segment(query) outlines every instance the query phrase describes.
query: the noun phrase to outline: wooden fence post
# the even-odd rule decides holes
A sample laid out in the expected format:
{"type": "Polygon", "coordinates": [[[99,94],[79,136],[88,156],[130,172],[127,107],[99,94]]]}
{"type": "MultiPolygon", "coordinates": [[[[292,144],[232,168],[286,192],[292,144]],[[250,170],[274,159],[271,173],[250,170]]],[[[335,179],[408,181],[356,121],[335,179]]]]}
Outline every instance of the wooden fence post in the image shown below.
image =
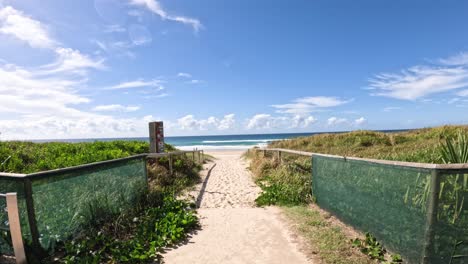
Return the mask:
{"type": "Polygon", "coordinates": [[[18,206],[17,197],[17,193],[6,193],[6,200],[8,216],[8,221],[9,221],[11,237],[15,256],[16,258],[16,263],[21,264],[27,264],[27,261],[25,253],[21,230],[20,220],[18,206]]]}

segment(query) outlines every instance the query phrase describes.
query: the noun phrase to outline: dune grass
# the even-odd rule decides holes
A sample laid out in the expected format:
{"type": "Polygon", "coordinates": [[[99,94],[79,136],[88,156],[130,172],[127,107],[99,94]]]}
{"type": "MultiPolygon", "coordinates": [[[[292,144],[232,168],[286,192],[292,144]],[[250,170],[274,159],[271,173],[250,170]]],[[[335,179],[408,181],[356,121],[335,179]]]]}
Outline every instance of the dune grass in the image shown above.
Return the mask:
{"type": "Polygon", "coordinates": [[[386,133],[370,131],[356,131],[347,133],[327,134],[323,134],[273,142],[268,146],[274,148],[281,148],[336,155],[391,160],[431,163],[443,163],[439,149],[441,142],[448,138],[454,138],[460,133],[464,135],[468,135],[468,126],[441,126],[441,127],[418,129],[405,132],[391,133],[386,133]]]}

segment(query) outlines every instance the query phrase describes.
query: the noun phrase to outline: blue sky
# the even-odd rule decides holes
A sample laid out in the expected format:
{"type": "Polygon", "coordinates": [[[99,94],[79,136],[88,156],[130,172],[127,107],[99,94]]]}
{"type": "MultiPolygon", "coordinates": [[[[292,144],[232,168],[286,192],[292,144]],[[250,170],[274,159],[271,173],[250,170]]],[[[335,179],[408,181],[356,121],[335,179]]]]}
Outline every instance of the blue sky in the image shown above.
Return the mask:
{"type": "Polygon", "coordinates": [[[0,0],[0,139],[75,138],[147,136],[147,121],[164,120],[168,136],[219,134],[332,131],[363,129],[396,129],[467,123],[468,119],[468,1],[301,1],[138,0],[42,1],[0,0]]]}

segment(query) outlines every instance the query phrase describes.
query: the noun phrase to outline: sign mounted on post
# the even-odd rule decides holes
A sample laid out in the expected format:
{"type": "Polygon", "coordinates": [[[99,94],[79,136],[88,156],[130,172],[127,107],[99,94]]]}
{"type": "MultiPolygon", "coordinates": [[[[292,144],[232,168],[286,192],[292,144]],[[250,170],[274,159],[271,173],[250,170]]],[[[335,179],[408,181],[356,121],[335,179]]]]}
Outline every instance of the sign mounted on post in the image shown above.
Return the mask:
{"type": "Polygon", "coordinates": [[[150,122],[149,125],[150,148],[150,153],[163,153],[164,151],[164,134],[163,123],[164,122],[161,121],[157,122],[150,122]]]}

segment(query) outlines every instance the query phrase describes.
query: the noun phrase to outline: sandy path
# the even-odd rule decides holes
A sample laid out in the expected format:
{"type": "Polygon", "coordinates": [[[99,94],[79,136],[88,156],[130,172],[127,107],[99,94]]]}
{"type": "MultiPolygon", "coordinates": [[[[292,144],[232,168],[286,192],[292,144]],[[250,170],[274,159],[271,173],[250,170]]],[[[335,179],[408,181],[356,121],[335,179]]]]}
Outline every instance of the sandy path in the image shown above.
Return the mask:
{"type": "Polygon", "coordinates": [[[265,208],[255,208],[254,201],[260,191],[252,180],[250,172],[246,169],[247,165],[240,157],[242,152],[238,151],[216,152],[209,153],[216,157],[215,164],[210,173],[205,169],[204,182],[198,186],[192,195],[198,197],[199,213],[202,229],[190,239],[188,243],[165,253],[163,258],[167,264],[206,263],[309,263],[305,255],[300,252],[282,220],[279,209],[273,207],[265,208]]]}

